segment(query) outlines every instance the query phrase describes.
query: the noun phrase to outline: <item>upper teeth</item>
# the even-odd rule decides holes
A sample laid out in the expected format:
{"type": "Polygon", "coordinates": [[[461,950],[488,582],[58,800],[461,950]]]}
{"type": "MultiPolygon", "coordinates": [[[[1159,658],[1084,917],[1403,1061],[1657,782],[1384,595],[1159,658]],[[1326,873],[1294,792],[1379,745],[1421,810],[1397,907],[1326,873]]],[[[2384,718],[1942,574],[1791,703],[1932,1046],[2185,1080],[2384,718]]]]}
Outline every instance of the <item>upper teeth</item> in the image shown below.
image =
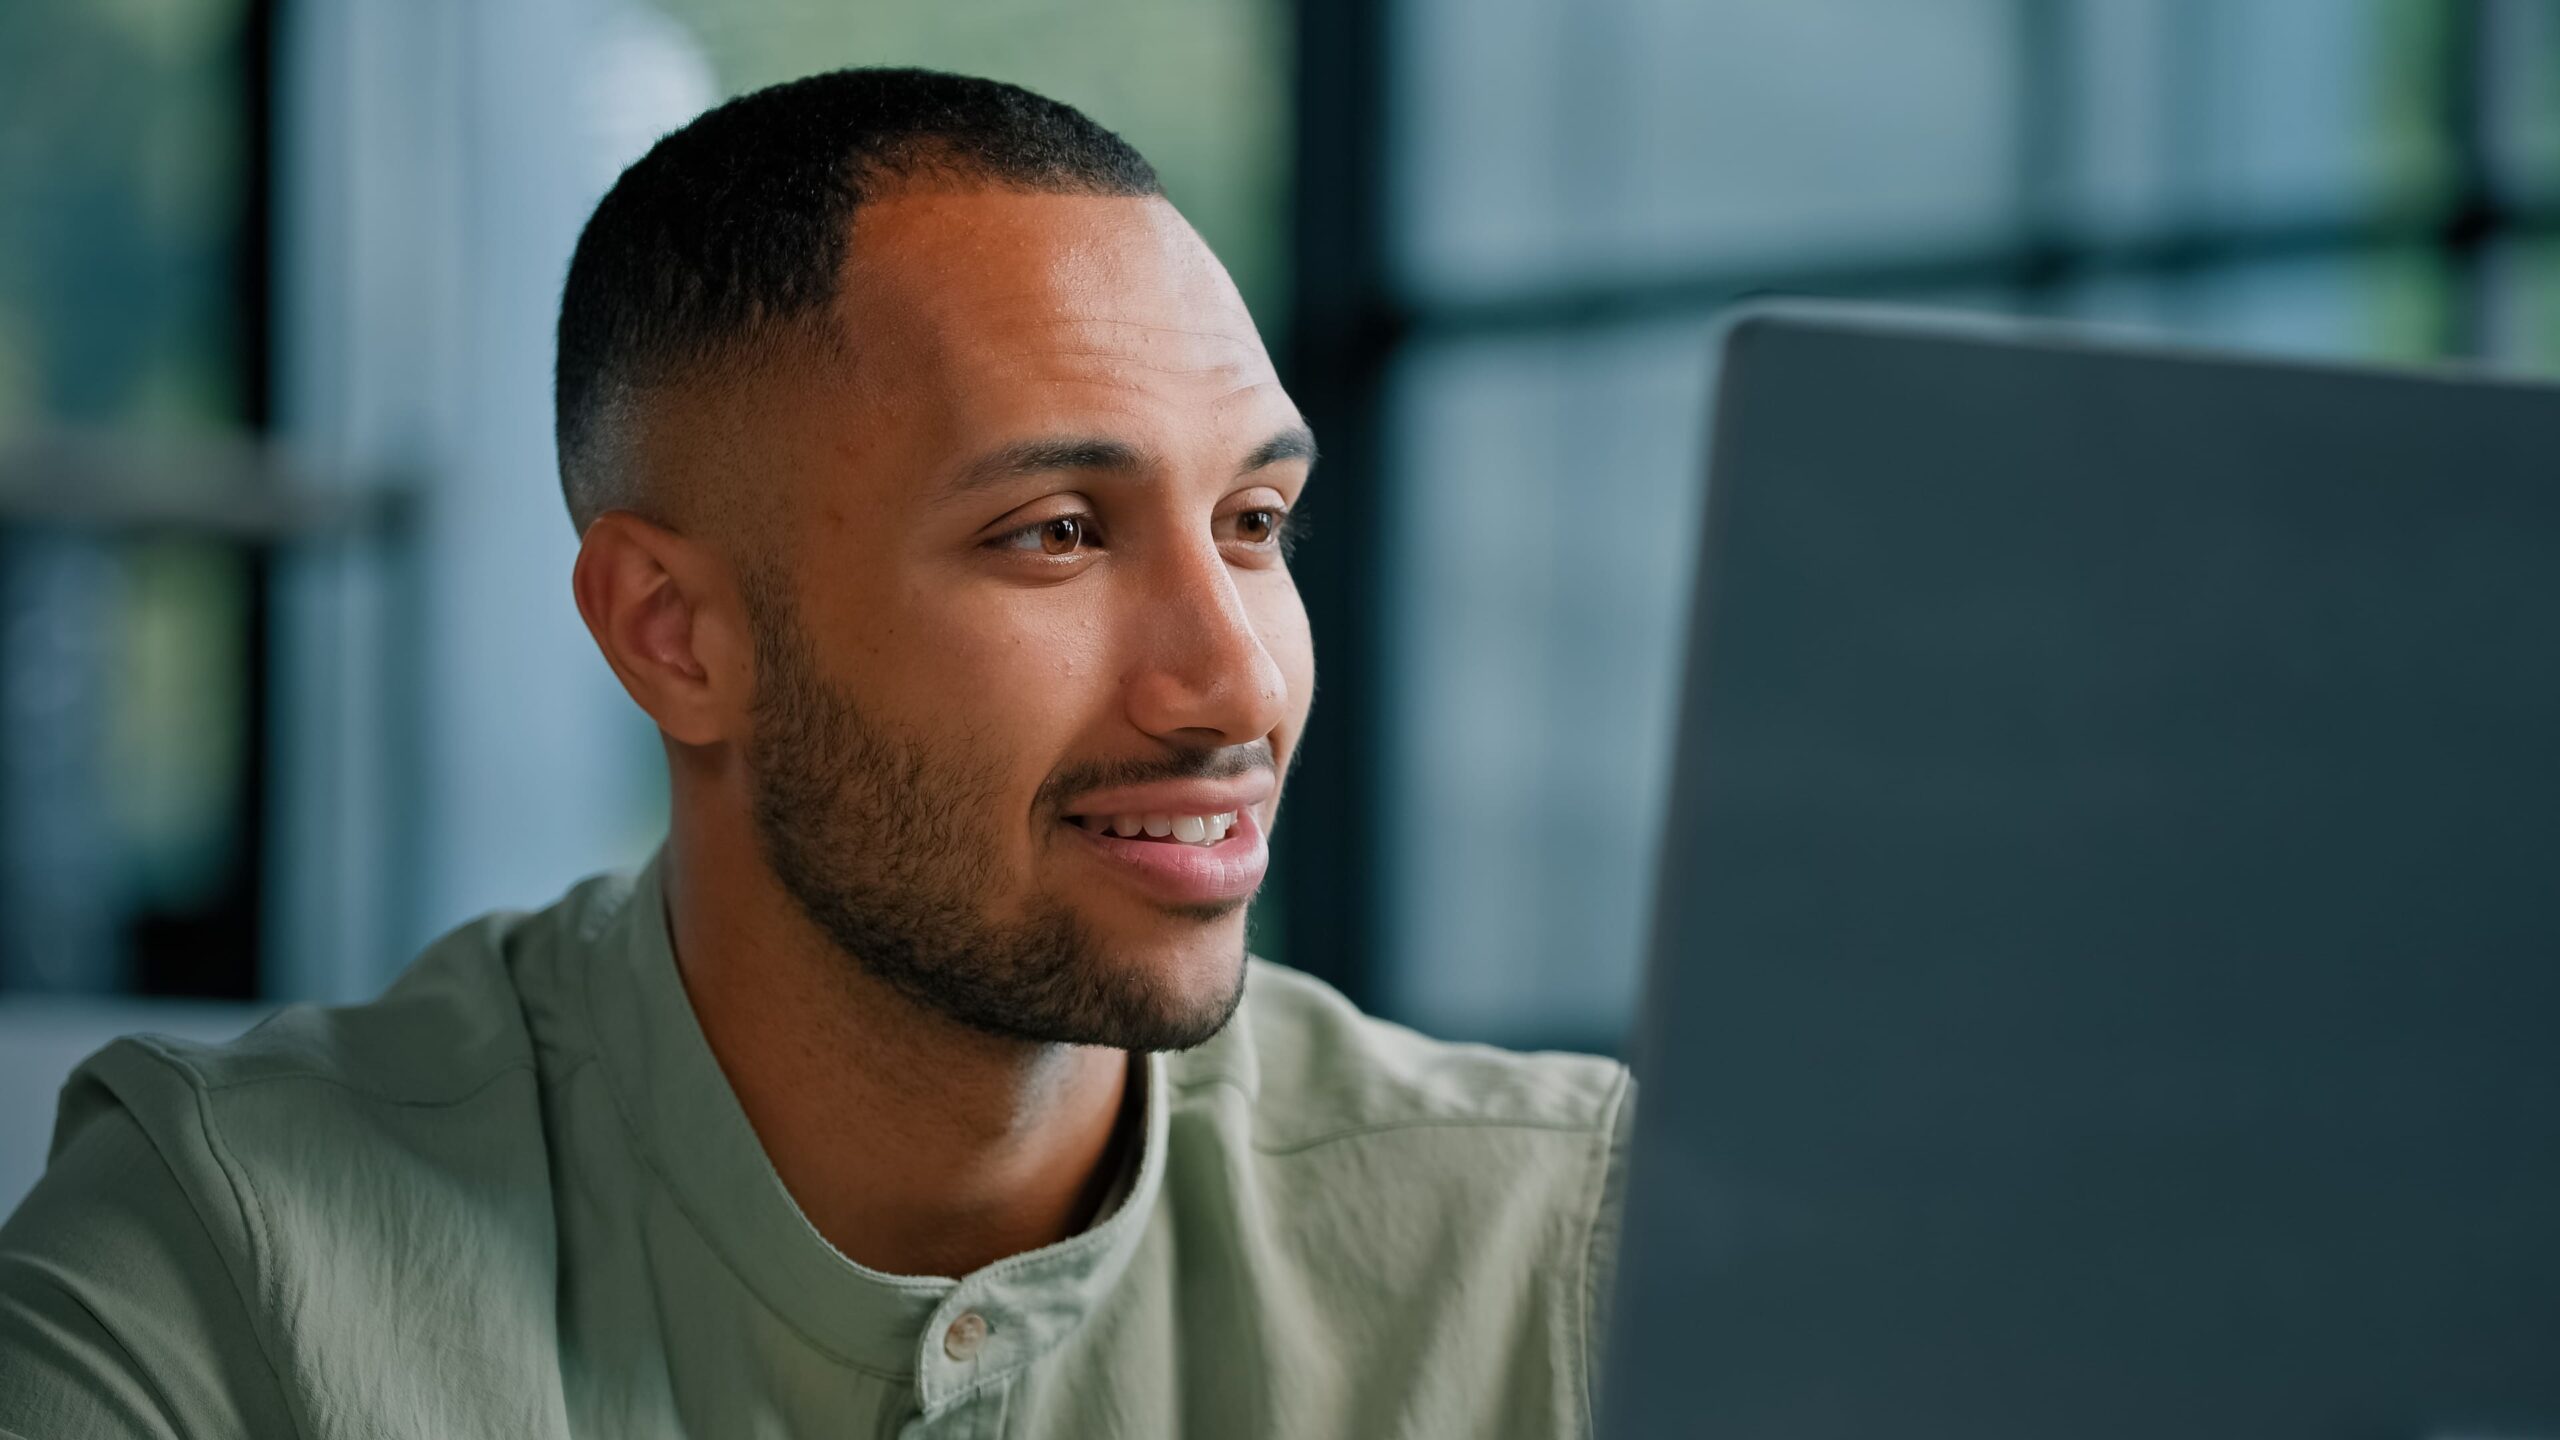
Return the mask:
{"type": "Polygon", "coordinates": [[[1134,837],[1143,834],[1155,838],[1169,838],[1186,844],[1215,844],[1220,842],[1237,822],[1236,811],[1203,815],[1137,814],[1077,817],[1090,830],[1111,833],[1121,837],[1134,837]]]}

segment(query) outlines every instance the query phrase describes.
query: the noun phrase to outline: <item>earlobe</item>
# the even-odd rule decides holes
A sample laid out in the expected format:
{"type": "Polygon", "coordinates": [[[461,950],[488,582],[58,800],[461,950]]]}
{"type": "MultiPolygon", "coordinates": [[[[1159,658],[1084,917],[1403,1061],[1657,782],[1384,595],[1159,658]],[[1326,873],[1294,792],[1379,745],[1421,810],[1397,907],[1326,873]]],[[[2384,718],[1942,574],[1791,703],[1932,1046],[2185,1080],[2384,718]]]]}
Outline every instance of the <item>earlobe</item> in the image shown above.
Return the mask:
{"type": "Polygon", "coordinates": [[[633,699],[672,741],[702,746],[730,738],[739,679],[729,674],[715,611],[723,588],[718,561],[698,544],[628,512],[610,512],[589,525],[573,570],[573,590],[578,609],[601,652],[633,699]]]}

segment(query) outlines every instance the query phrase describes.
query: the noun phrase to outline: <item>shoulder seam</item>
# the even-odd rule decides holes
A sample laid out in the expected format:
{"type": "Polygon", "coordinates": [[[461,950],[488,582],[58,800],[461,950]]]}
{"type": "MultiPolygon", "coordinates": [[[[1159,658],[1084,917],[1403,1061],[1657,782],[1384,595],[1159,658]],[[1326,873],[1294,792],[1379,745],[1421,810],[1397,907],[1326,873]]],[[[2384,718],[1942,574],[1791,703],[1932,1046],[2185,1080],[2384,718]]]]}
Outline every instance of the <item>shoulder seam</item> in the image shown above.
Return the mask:
{"type": "MultiPolygon", "coordinates": [[[[1628,1072],[1622,1063],[1610,1062],[1617,1075],[1594,1117],[1588,1121],[1544,1120],[1485,1115],[1423,1115],[1365,1122],[1296,1139],[1267,1144],[1257,1141],[1253,1147],[1257,1153],[1275,1157],[1292,1155],[1337,1141],[1378,1133],[1424,1128],[1500,1128],[1568,1133],[1610,1133],[1628,1072]]],[[[1253,1104],[1259,1100],[1257,1094],[1242,1078],[1226,1071],[1173,1079],[1173,1088],[1189,1092],[1225,1085],[1253,1104]]]]}
{"type": "MultiPolygon", "coordinates": [[[[281,1408],[291,1417],[294,1410],[265,1325],[261,1323],[263,1295],[259,1293],[260,1252],[267,1244],[260,1211],[235,1159],[220,1139],[207,1105],[208,1092],[196,1071],[155,1043],[137,1043],[135,1049],[176,1072],[190,1093],[195,1124],[240,1213],[248,1251],[243,1260],[250,1272],[246,1279],[226,1261],[236,1295],[242,1305],[281,1408]]],[[[217,1255],[225,1249],[156,1139],[137,1121],[137,1125],[165,1166],[169,1166],[178,1189],[214,1241],[217,1255]]],[[[119,1095],[115,1102],[132,1115],[131,1106],[119,1095]]],[[[298,1434],[302,1431],[298,1415],[292,1421],[298,1434]]]]}
{"type": "MultiPolygon", "coordinates": [[[[184,1419],[154,1374],[144,1365],[123,1336],[74,1289],[57,1284],[53,1288],[81,1312],[114,1344],[133,1374],[147,1391],[159,1409],[160,1414],[181,1436],[197,1433],[184,1419]]],[[[0,1440],[8,1440],[17,1433],[0,1426],[0,1440]]]]}
{"type": "Polygon", "coordinates": [[[514,1059],[489,1072],[461,1092],[447,1097],[413,1098],[391,1095],[324,1070],[302,1069],[270,1072],[216,1080],[163,1044],[158,1036],[140,1035],[130,1037],[140,1047],[187,1076],[194,1091],[207,1096],[270,1083],[299,1080],[322,1083],[381,1104],[411,1108],[438,1108],[466,1103],[514,1073],[538,1069],[533,1058],[514,1059]]]}
{"type": "Polygon", "coordinates": [[[1271,1144],[1256,1142],[1253,1147],[1258,1154],[1275,1157],[1294,1155],[1336,1142],[1377,1134],[1418,1129],[1495,1129],[1570,1134],[1605,1133],[1607,1126],[1582,1123],[1467,1116],[1418,1117],[1363,1123],[1309,1137],[1271,1144]]]}

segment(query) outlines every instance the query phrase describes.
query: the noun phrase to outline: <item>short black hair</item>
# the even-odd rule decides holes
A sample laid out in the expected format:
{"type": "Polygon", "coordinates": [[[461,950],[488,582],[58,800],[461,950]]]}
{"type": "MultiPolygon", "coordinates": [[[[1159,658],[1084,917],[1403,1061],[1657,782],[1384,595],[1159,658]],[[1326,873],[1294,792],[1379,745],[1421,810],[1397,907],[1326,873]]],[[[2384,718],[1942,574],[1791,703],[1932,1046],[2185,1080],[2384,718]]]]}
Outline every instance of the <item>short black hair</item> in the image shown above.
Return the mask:
{"type": "Polygon", "coordinates": [[[621,438],[649,390],[752,357],[788,326],[823,335],[859,205],[893,183],[943,182],[1050,193],[1141,196],[1162,194],[1157,174],[1135,149],[1076,109],[1007,83],[923,69],[854,67],[787,82],[728,101],[663,138],[620,176],[589,219],[575,248],[561,300],[555,380],[555,431],[564,496],[580,532],[606,509],[642,503],[621,438]]]}

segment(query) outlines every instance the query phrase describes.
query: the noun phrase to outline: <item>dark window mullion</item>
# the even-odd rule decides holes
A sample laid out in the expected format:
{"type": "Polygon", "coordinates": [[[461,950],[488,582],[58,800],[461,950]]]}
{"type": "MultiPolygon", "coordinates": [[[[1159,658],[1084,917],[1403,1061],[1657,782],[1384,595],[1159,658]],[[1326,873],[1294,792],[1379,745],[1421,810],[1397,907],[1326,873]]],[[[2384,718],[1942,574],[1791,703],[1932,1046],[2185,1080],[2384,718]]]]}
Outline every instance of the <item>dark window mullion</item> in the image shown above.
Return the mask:
{"type": "Polygon", "coordinates": [[[1319,696],[1290,781],[1287,822],[1275,832],[1275,885],[1282,907],[1282,942],[1288,962],[1335,985],[1360,1004],[1374,1003],[1385,853],[1379,841],[1385,796],[1374,757],[1386,728],[1378,573],[1388,558],[1384,410],[1384,382],[1399,338],[1391,304],[1387,245],[1389,9],[1381,0],[1298,0],[1296,28],[1293,306],[1283,359],[1289,388],[1320,438],[1324,456],[1307,505],[1313,534],[1293,565],[1319,658],[1319,696]]]}
{"type": "Polygon", "coordinates": [[[2069,178],[2077,147],[2081,86],[2076,83],[2078,0],[2013,0],[2017,30],[2016,185],[2021,237],[2015,272],[2009,277],[2023,309],[2039,314],[2053,310],[2065,300],[2081,252],[2070,243],[2067,214],[2069,178]]]}
{"type": "Polygon", "coordinates": [[[2451,169],[2450,202],[2437,240],[2452,290],[2440,347],[2449,355],[2481,357],[2491,348],[2495,334],[2495,302],[2487,252],[2504,225],[2493,175],[2496,58],[2491,48],[2494,38],[2483,0],[2447,0],[2438,82],[2441,127],[2451,169]]]}

